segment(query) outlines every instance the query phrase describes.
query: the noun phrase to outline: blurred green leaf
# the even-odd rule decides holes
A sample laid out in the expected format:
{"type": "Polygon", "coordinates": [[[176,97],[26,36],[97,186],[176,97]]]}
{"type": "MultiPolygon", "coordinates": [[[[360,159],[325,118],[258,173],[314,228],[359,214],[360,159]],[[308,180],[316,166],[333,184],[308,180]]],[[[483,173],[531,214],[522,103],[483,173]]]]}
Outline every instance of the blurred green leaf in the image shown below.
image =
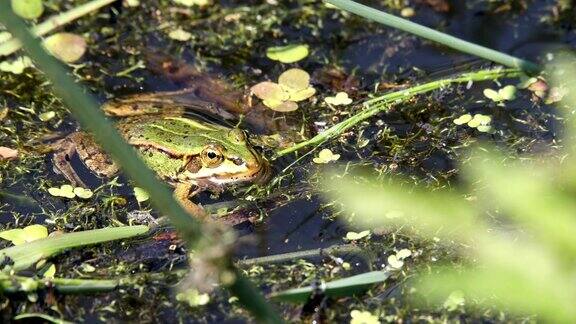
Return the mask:
{"type": "Polygon", "coordinates": [[[356,226],[365,228],[384,227],[393,225],[400,226],[407,223],[422,231],[431,235],[442,235],[467,240],[484,227],[475,220],[476,212],[470,204],[462,198],[458,192],[439,190],[432,191],[398,182],[375,183],[371,182],[364,183],[354,182],[349,178],[343,178],[333,173],[325,178],[323,186],[327,191],[327,195],[336,201],[341,202],[350,215],[355,215],[347,219],[356,226]]]}
{"type": "Polygon", "coordinates": [[[555,249],[564,257],[576,258],[576,201],[558,187],[557,169],[548,167],[539,163],[534,164],[523,161],[512,161],[496,153],[478,150],[471,161],[463,167],[464,173],[468,178],[470,183],[475,183],[478,188],[478,195],[485,208],[498,208],[508,217],[513,219],[524,228],[528,229],[551,248],[555,249]]]}

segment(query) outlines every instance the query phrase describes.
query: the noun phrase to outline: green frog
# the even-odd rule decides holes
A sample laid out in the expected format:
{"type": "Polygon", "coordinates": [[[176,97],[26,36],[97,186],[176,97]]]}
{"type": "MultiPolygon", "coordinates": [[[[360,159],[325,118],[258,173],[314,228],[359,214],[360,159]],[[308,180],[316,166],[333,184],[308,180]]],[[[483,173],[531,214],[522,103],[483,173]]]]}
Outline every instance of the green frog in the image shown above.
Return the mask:
{"type": "MultiPolygon", "coordinates": [[[[136,149],[143,160],[159,177],[175,188],[174,195],[189,212],[202,217],[207,216],[203,209],[188,199],[201,191],[207,190],[218,193],[230,185],[245,183],[263,183],[268,180],[270,173],[269,163],[251,144],[245,132],[238,128],[231,128],[199,119],[184,117],[179,109],[171,109],[172,113],[166,113],[159,110],[150,111],[148,101],[136,95],[122,101],[122,105],[106,104],[103,108],[108,115],[122,116],[116,124],[117,129],[126,141],[136,149]],[[139,110],[140,106],[145,107],[144,111],[139,110]]],[[[70,163],[71,156],[76,153],[88,169],[100,177],[110,177],[119,172],[118,166],[102,151],[89,134],[82,132],[74,132],[60,141],[53,156],[54,168],[75,185],[85,186],[70,163]]]]}

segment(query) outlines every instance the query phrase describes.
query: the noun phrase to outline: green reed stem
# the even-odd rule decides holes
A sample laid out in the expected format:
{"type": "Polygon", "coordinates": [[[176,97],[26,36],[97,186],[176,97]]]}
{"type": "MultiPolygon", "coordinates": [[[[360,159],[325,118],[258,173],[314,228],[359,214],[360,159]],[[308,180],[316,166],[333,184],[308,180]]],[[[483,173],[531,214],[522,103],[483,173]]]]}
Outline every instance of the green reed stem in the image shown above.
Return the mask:
{"type": "MultiPolygon", "coordinates": [[[[0,21],[12,35],[20,40],[37,67],[42,70],[53,84],[54,90],[67,105],[71,112],[83,128],[91,132],[94,137],[121,167],[130,178],[150,194],[150,201],[161,212],[167,215],[191,248],[196,245],[202,240],[207,240],[203,235],[203,226],[199,221],[189,216],[187,212],[174,200],[170,191],[165,184],[159,181],[154,174],[137,155],[132,147],[125,143],[115,128],[109,123],[92,96],[85,93],[83,88],[67,75],[66,71],[58,61],[46,53],[40,44],[28,30],[24,22],[13,14],[8,0],[0,0],[0,21]]],[[[259,291],[252,286],[246,283],[247,279],[238,274],[238,283],[229,287],[232,293],[238,296],[243,305],[261,322],[278,322],[282,321],[276,312],[263,298],[259,291]]]]}
{"type": "Polygon", "coordinates": [[[341,9],[388,26],[398,29],[441,44],[465,53],[483,58],[503,65],[512,68],[517,68],[527,73],[538,73],[542,68],[538,65],[532,62],[525,60],[478,45],[435,30],[415,23],[410,21],[358,3],[350,0],[327,0],[325,1],[341,9]]]}
{"type": "Polygon", "coordinates": [[[517,69],[495,69],[491,70],[482,70],[474,72],[462,74],[456,77],[438,80],[380,96],[372,99],[366,100],[363,104],[366,108],[355,115],[331,127],[310,139],[299,143],[291,147],[276,152],[275,158],[297,151],[305,147],[313,145],[319,145],[340,135],[350,128],[371,117],[382,111],[390,109],[392,105],[404,102],[417,95],[443,88],[452,84],[491,80],[497,79],[503,77],[518,77],[522,72],[517,69]]]}

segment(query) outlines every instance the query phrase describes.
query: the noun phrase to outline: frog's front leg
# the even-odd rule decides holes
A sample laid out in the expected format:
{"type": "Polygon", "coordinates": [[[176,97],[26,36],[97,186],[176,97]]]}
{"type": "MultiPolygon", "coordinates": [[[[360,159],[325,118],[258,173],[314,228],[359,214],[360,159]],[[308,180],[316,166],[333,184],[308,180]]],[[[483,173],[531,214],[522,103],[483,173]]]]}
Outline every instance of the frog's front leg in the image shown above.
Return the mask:
{"type": "Polygon", "coordinates": [[[174,192],[174,196],[177,200],[182,206],[187,211],[192,215],[202,220],[207,219],[208,215],[204,209],[198,205],[190,201],[189,198],[194,196],[205,189],[203,189],[191,183],[180,183],[176,185],[174,192]]]}
{"type": "Polygon", "coordinates": [[[54,171],[61,174],[70,182],[75,186],[79,186],[86,187],[84,183],[79,177],[74,169],[71,164],[71,157],[77,152],[77,148],[76,143],[74,140],[74,133],[73,135],[68,136],[55,144],[56,150],[52,158],[53,163],[54,171]]]}
{"type": "Polygon", "coordinates": [[[80,159],[88,169],[100,177],[110,177],[118,172],[118,167],[96,143],[90,135],[81,132],[77,132],[71,134],[56,144],[57,148],[52,158],[54,165],[55,171],[64,175],[64,177],[74,185],[86,187],[84,183],[80,178],[74,169],[71,164],[71,157],[77,153],[80,159]]]}

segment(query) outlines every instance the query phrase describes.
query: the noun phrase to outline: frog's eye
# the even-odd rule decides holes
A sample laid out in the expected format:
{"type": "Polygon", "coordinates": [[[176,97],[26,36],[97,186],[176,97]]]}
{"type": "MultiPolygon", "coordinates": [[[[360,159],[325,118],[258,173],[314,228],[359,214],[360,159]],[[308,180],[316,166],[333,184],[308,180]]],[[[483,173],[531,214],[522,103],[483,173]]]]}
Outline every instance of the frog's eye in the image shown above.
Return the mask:
{"type": "Polygon", "coordinates": [[[202,164],[207,167],[212,168],[214,168],[218,166],[222,163],[224,159],[223,156],[223,152],[222,148],[216,145],[207,145],[203,150],[201,154],[202,164]]]}
{"type": "Polygon", "coordinates": [[[245,142],[246,140],[246,136],[244,132],[240,129],[232,129],[231,131],[230,129],[229,135],[231,138],[240,143],[245,142]]]}

